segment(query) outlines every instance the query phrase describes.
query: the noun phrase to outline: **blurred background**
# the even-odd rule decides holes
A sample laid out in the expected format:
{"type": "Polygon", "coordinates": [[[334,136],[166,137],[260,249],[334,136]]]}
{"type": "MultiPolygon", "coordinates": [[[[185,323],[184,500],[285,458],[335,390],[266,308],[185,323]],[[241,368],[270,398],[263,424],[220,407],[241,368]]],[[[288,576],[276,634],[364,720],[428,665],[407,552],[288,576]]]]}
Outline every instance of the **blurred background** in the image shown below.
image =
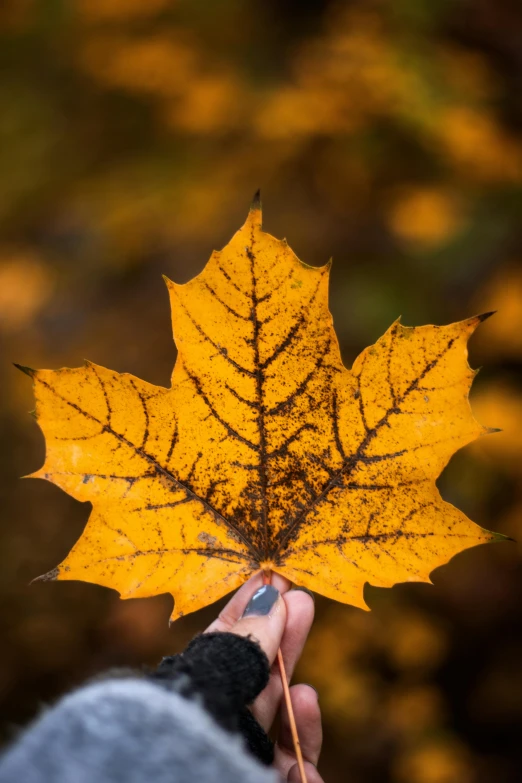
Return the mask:
{"type": "MultiPolygon", "coordinates": [[[[91,510],[46,482],[18,480],[42,465],[44,440],[27,411],[33,408],[31,384],[10,362],[45,368],[79,365],[85,359],[167,386],[175,357],[163,273],[182,283],[201,270],[213,248],[221,248],[244,221],[252,193],[262,187],[265,230],[287,240],[304,262],[322,264],[333,255],[331,307],[347,366],[402,313],[404,324],[447,323],[486,310],[499,309],[471,341],[471,366],[485,365],[471,396],[479,420],[505,431],[466,448],[454,458],[439,483],[443,495],[481,525],[522,540],[522,8],[519,0],[262,0],[3,0],[0,6],[0,438],[1,525],[0,534],[0,695],[3,742],[50,700],[109,666],[151,664],[181,647],[215,615],[216,606],[184,618],[169,630],[170,596],[121,602],[113,591],[83,583],[27,583],[59,562],[79,536],[91,510]]],[[[511,783],[522,778],[522,562],[520,545],[511,543],[470,549],[434,573],[435,586],[408,584],[385,590],[366,588],[371,614],[317,598],[317,618],[297,675],[318,687],[325,720],[325,745],[321,769],[328,783],[511,783]]]]}

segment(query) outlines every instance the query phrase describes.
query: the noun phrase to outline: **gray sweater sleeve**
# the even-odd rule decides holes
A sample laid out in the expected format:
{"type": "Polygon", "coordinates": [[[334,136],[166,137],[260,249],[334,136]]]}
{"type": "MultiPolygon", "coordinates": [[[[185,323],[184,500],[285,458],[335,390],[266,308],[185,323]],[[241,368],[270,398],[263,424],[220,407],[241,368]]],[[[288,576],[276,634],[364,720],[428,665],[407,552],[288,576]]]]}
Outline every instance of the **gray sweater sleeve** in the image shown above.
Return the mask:
{"type": "Polygon", "coordinates": [[[87,686],[67,696],[53,708],[45,712],[0,759],[0,783],[222,783],[276,783],[279,779],[275,771],[262,766],[245,751],[240,737],[223,731],[198,704],[143,680],[133,678],[108,680],[87,686]]]}

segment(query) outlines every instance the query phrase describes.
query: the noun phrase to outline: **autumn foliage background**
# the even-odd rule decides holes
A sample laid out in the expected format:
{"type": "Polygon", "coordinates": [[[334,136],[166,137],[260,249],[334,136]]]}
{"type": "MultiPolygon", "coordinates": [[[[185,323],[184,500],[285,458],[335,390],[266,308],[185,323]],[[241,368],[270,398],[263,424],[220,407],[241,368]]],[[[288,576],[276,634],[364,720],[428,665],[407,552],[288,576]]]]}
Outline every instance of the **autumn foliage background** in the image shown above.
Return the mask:
{"type": "MultiPolygon", "coordinates": [[[[4,741],[45,702],[109,666],[153,664],[163,655],[178,649],[215,614],[215,606],[179,621],[169,631],[170,596],[121,602],[112,591],[82,583],[27,584],[62,559],[83,529],[90,510],[46,482],[17,480],[43,464],[44,439],[26,411],[34,406],[29,380],[11,367],[11,360],[37,367],[79,366],[83,358],[167,386],[174,359],[167,294],[161,274],[183,283],[201,270],[212,249],[222,247],[244,219],[252,192],[263,188],[265,229],[287,240],[303,261],[319,265],[334,256],[330,305],[347,365],[401,313],[405,324],[448,323],[491,308],[499,311],[471,340],[471,366],[485,365],[471,396],[478,419],[505,432],[481,440],[455,456],[439,483],[443,496],[481,525],[522,540],[522,219],[522,6],[515,0],[309,2],[225,0],[6,0],[0,10],[0,390],[1,397],[0,698],[4,741]]],[[[327,781],[414,783],[509,783],[519,780],[522,759],[522,562],[519,544],[473,548],[434,573],[435,584],[366,589],[371,614],[318,598],[316,621],[297,676],[319,688],[326,733],[322,770],[327,781]]]]}

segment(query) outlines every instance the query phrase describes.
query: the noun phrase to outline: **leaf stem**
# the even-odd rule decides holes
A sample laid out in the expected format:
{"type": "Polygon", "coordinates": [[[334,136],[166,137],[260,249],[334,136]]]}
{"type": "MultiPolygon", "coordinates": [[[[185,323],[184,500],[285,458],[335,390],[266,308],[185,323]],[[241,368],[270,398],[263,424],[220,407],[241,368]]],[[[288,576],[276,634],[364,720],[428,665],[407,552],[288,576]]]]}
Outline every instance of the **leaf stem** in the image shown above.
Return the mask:
{"type": "MultiPolygon", "coordinates": [[[[289,685],[281,649],[280,647],[277,653],[277,657],[285,701],[288,713],[294,749],[302,783],[307,783],[306,773],[304,767],[303,757],[294,714],[290,693],[289,685]]],[[[271,570],[263,570],[263,579],[265,584],[271,584],[271,570]]]]}

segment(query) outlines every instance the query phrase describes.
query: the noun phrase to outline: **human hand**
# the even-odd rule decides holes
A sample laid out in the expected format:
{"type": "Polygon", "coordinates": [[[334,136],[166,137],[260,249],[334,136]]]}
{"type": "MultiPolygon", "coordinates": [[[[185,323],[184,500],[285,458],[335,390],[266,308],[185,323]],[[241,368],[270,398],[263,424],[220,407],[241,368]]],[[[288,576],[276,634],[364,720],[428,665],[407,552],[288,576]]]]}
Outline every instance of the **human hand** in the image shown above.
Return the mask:
{"type": "MultiPolygon", "coordinates": [[[[280,714],[280,728],[275,750],[274,765],[287,783],[300,783],[300,776],[295,755],[286,705],[282,699],[283,691],[279,669],[276,658],[280,646],[289,680],[302,651],[313,621],[314,603],[310,595],[301,590],[291,590],[289,581],[274,573],[271,586],[278,591],[279,595],[269,589],[259,596],[258,591],[263,585],[262,574],[257,574],[248,581],[232,598],[214,622],[207,628],[207,632],[230,632],[255,638],[268,657],[271,667],[269,683],[252,705],[252,712],[265,731],[269,731],[278,713],[280,714]],[[250,614],[252,607],[256,611],[268,611],[264,614],[250,614]],[[249,601],[255,594],[257,599],[253,603],[249,601]],[[243,615],[248,604],[247,616],[243,615]]],[[[308,783],[324,783],[316,768],[322,743],[321,715],[316,691],[309,685],[301,684],[290,687],[291,699],[304,760],[308,783]]]]}

